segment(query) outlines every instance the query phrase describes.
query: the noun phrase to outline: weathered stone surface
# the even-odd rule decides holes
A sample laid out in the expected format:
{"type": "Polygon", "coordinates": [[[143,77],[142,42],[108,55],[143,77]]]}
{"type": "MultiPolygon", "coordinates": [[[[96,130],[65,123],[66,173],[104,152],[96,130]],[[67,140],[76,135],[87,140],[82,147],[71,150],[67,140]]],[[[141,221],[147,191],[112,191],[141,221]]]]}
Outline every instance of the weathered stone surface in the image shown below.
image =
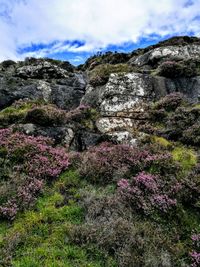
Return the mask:
{"type": "Polygon", "coordinates": [[[162,77],[157,76],[153,77],[153,86],[156,99],[158,99],[170,93],[175,92],[180,92],[184,94],[191,102],[198,102],[200,94],[200,76],[189,78],[182,77],[174,79],[171,79],[163,77],[162,77]]]}
{"type": "Polygon", "coordinates": [[[134,121],[133,120],[129,118],[107,117],[103,117],[98,120],[97,119],[96,125],[99,131],[103,133],[107,133],[115,131],[131,129],[134,125],[134,121]]]}
{"type": "Polygon", "coordinates": [[[175,46],[159,47],[149,51],[146,53],[142,55],[135,58],[130,59],[130,63],[133,64],[140,66],[146,65],[150,65],[162,59],[166,58],[172,60],[199,59],[200,53],[200,45],[187,45],[185,46],[175,46]]]}
{"type": "Polygon", "coordinates": [[[127,144],[132,146],[136,146],[140,140],[142,140],[146,136],[148,135],[142,132],[138,132],[132,133],[128,131],[114,131],[116,132],[108,133],[107,136],[111,138],[109,139],[113,141],[116,143],[123,144],[127,144]]]}
{"type": "Polygon", "coordinates": [[[52,84],[51,87],[52,92],[51,93],[51,102],[55,104],[59,107],[63,109],[68,110],[75,108],[80,104],[81,99],[84,95],[85,91],[86,82],[82,73],[76,73],[71,76],[67,78],[59,80],[58,80],[56,84],[52,84]]]}
{"type": "Polygon", "coordinates": [[[17,68],[15,72],[15,76],[26,79],[30,78],[34,79],[38,79],[53,78],[58,79],[67,77],[67,71],[62,69],[57,66],[52,64],[49,62],[45,61],[41,61],[39,64],[33,65],[28,65],[21,67],[17,68]]]}
{"type": "Polygon", "coordinates": [[[92,87],[91,86],[87,87],[86,93],[83,99],[82,98],[82,103],[88,104],[92,106],[99,106],[100,111],[105,115],[113,115],[113,113],[130,110],[131,111],[140,112],[140,108],[143,109],[141,106],[144,101],[143,100],[153,96],[152,77],[147,75],[136,73],[125,73],[123,74],[111,74],[108,82],[105,86],[96,88],[92,87]]]}
{"type": "Polygon", "coordinates": [[[21,63],[13,64],[7,71],[1,70],[0,73],[0,109],[8,106],[18,99],[22,99],[26,98],[36,100],[40,99],[49,103],[55,104],[59,107],[64,109],[69,110],[78,106],[85,92],[86,82],[84,74],[80,72],[75,72],[71,73],[49,62],[43,60],[37,65],[27,65],[20,67],[21,63]]]}
{"type": "MultiPolygon", "coordinates": [[[[12,126],[14,127],[18,130],[19,130],[27,134],[35,136],[40,135],[54,139],[56,143],[61,143],[64,145],[68,145],[66,142],[66,135],[68,134],[68,130],[69,130],[67,126],[60,126],[54,127],[52,126],[48,127],[44,127],[29,123],[25,124],[20,124],[16,126],[12,126]]],[[[67,142],[69,140],[68,138],[67,142]]]]}

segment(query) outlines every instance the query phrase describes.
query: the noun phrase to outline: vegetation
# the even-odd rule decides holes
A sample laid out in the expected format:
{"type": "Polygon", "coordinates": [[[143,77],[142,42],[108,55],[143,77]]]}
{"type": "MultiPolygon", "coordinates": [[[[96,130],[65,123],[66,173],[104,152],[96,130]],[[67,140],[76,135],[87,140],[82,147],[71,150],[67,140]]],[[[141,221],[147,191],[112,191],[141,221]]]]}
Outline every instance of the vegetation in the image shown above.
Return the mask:
{"type": "MultiPolygon", "coordinates": [[[[137,147],[109,142],[103,142],[82,152],[69,152],[66,148],[56,145],[52,139],[41,136],[30,136],[10,127],[0,129],[0,267],[41,267],[69,266],[92,267],[120,267],[143,266],[147,267],[186,266],[199,267],[200,257],[200,193],[199,140],[200,136],[198,127],[199,107],[190,105],[180,94],[172,94],[155,103],[149,110],[149,128],[142,126],[149,134],[137,147]],[[163,114],[162,120],[158,120],[159,114],[163,114]]],[[[88,127],[94,130],[95,121],[98,116],[96,111],[85,106],[80,106],[76,109],[68,112],[59,109],[55,106],[25,101],[16,103],[11,107],[1,111],[2,116],[11,116],[18,113],[23,114],[18,121],[37,123],[44,126],[54,125],[58,127],[64,123],[75,123],[80,127],[88,127]]]]}
{"type": "Polygon", "coordinates": [[[193,63],[190,59],[190,61],[182,61],[178,62],[174,61],[166,61],[162,63],[159,67],[158,75],[160,75],[168,78],[187,77],[191,77],[199,75],[200,71],[200,62],[198,61],[193,61],[193,63]]]}
{"type": "Polygon", "coordinates": [[[94,86],[98,86],[106,84],[108,80],[111,73],[118,73],[129,72],[131,71],[131,67],[127,64],[114,64],[116,65],[108,64],[101,64],[103,65],[99,65],[89,72],[89,83],[94,86]]]}
{"type": "Polygon", "coordinates": [[[181,142],[189,146],[198,146],[199,148],[200,142],[199,136],[200,132],[200,126],[199,122],[200,110],[198,105],[192,105],[179,93],[173,93],[168,95],[152,105],[148,111],[150,119],[147,125],[142,125],[140,129],[145,132],[157,136],[162,137],[168,140],[177,141],[181,142]]]}

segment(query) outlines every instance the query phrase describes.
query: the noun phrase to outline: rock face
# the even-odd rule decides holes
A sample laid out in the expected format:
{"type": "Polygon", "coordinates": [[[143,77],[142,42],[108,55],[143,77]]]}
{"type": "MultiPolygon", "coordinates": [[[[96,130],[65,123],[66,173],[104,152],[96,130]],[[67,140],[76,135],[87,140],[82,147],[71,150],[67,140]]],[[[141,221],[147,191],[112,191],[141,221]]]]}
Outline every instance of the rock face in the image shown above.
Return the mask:
{"type": "Polygon", "coordinates": [[[139,66],[155,64],[159,61],[164,60],[167,58],[169,60],[176,60],[195,59],[199,59],[200,51],[200,45],[196,45],[190,44],[192,45],[180,46],[175,46],[159,47],[149,51],[140,56],[131,58],[130,63],[135,65],[135,64],[139,66]]]}
{"type": "Polygon", "coordinates": [[[170,93],[176,92],[180,92],[187,96],[187,98],[194,102],[198,102],[200,93],[200,77],[170,79],[163,77],[147,75],[148,74],[132,73],[127,74],[112,74],[107,84],[103,87],[93,88],[90,86],[87,87],[86,93],[82,100],[83,103],[93,106],[99,109],[101,116],[96,125],[99,131],[110,136],[114,137],[117,141],[122,142],[135,143],[137,139],[144,135],[138,131],[139,125],[144,124],[148,119],[148,114],[147,112],[149,103],[153,100],[157,100],[162,97],[170,93]]]}
{"type": "Polygon", "coordinates": [[[10,105],[15,101],[19,99],[27,98],[37,100],[42,100],[51,103],[55,104],[59,107],[68,110],[75,108],[79,105],[80,101],[84,94],[86,83],[83,73],[76,72],[76,73],[69,71],[58,66],[51,62],[43,60],[34,60],[34,63],[29,62],[27,66],[27,62],[23,63],[18,63],[4,68],[5,61],[0,69],[0,109],[10,105]]]}
{"type": "MultiPolygon", "coordinates": [[[[98,118],[96,122],[95,130],[89,131],[83,128],[77,131],[75,126],[72,130],[70,125],[64,125],[60,128],[55,129],[51,127],[45,130],[32,125],[31,129],[38,134],[47,135],[62,140],[66,140],[67,144],[77,148],[83,149],[97,142],[102,134],[119,142],[135,144],[144,133],[139,131],[140,126],[144,124],[148,121],[148,108],[151,102],[157,100],[170,93],[177,92],[181,92],[192,102],[198,102],[200,97],[200,42],[199,38],[181,37],[172,39],[151,47],[128,54],[115,54],[109,53],[106,55],[94,57],[88,60],[85,65],[75,68],[67,62],[62,62],[46,59],[28,59],[23,62],[4,61],[0,65],[0,109],[7,107],[19,99],[41,100],[47,103],[55,105],[64,110],[68,111],[77,107],[81,104],[89,106],[98,110],[99,114],[98,118]],[[165,76],[161,70],[164,63],[176,67],[176,76],[173,77],[165,76]],[[108,81],[105,78],[105,84],[98,86],[94,84],[99,84],[94,82],[96,65],[98,67],[97,82],[99,78],[98,75],[109,77],[108,81]],[[91,69],[93,73],[93,86],[89,78],[91,69]],[[107,66],[101,74],[101,67],[104,63],[107,66]],[[192,70],[184,75],[187,66],[192,70]],[[128,72],[120,72],[120,66],[128,72]],[[118,73],[112,73],[112,66],[115,66],[114,70],[118,73]],[[109,69],[109,76],[107,72],[109,69]]],[[[30,126],[24,125],[25,129],[30,126]]]]}

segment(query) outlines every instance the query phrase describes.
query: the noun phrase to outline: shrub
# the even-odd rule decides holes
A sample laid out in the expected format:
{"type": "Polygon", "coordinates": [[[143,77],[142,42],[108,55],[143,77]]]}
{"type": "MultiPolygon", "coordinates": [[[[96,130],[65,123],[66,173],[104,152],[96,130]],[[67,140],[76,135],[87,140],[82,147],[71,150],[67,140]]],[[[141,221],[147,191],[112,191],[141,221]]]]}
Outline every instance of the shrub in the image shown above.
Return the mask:
{"type": "Polygon", "coordinates": [[[142,221],[138,221],[134,217],[134,224],[131,220],[120,217],[114,219],[111,214],[110,217],[105,221],[100,221],[100,223],[90,223],[75,227],[70,235],[73,242],[86,248],[91,244],[94,244],[98,248],[108,252],[110,256],[114,257],[116,259],[118,267],[141,266],[169,266],[164,263],[165,261],[163,256],[165,255],[170,263],[176,257],[173,254],[171,240],[169,240],[169,234],[165,233],[159,226],[150,222],[142,221]]]}
{"type": "Polygon", "coordinates": [[[43,180],[47,180],[55,178],[65,169],[68,167],[69,163],[68,157],[64,149],[52,147],[53,141],[48,138],[42,137],[34,137],[25,135],[25,134],[14,132],[10,129],[0,129],[0,146],[4,149],[4,153],[1,153],[2,166],[0,166],[2,170],[8,169],[6,180],[1,182],[0,190],[3,195],[1,195],[0,208],[0,214],[11,219],[15,217],[17,211],[29,207],[35,200],[43,185],[43,180]]]}
{"type": "Polygon", "coordinates": [[[84,65],[78,67],[84,70],[88,69],[91,70],[95,68],[97,66],[101,64],[118,64],[122,63],[123,64],[127,62],[131,57],[131,55],[126,53],[114,53],[109,51],[105,53],[98,53],[95,55],[91,57],[86,61],[84,65]]]}
{"type": "Polygon", "coordinates": [[[171,111],[175,111],[177,107],[178,107],[184,104],[185,100],[184,101],[184,96],[180,93],[172,93],[168,95],[167,95],[159,100],[159,101],[155,103],[154,108],[155,110],[159,110],[163,109],[169,112],[171,111]]]}
{"type": "Polygon", "coordinates": [[[194,145],[198,145],[199,147],[200,143],[200,123],[198,122],[194,124],[190,127],[186,128],[183,132],[181,140],[182,141],[187,144],[194,145]]]}
{"type": "Polygon", "coordinates": [[[164,154],[160,153],[154,154],[147,150],[129,146],[130,145],[114,145],[111,143],[107,143],[105,142],[96,147],[92,147],[87,151],[81,154],[77,153],[74,155],[72,160],[76,166],[79,170],[81,176],[86,179],[93,183],[106,184],[112,182],[113,180],[117,180],[121,177],[125,177],[131,173],[129,172],[136,173],[146,168],[151,168],[153,165],[158,166],[159,164],[162,169],[162,163],[160,162],[165,162],[170,159],[170,155],[168,153],[164,154]]]}
{"type": "Polygon", "coordinates": [[[10,124],[15,123],[19,122],[17,123],[23,122],[26,115],[29,110],[38,105],[40,105],[40,103],[39,103],[27,99],[23,100],[19,100],[14,102],[11,106],[4,109],[0,111],[0,122],[1,126],[7,126],[10,124]]]}
{"type": "Polygon", "coordinates": [[[89,73],[89,83],[93,86],[98,86],[106,84],[108,80],[111,73],[115,73],[128,72],[131,70],[129,66],[126,64],[118,64],[114,65],[108,64],[104,64],[98,66],[91,71],[89,73]]]}
{"type": "MultiPolygon", "coordinates": [[[[46,187],[46,191],[43,196],[39,198],[36,204],[36,209],[31,211],[27,211],[19,216],[13,223],[11,227],[7,231],[7,233],[4,237],[3,245],[0,249],[0,266],[28,266],[33,265],[38,267],[42,265],[47,266],[88,266],[97,267],[104,266],[115,267],[114,261],[109,256],[108,258],[99,250],[90,246],[85,249],[70,242],[69,237],[70,233],[75,226],[80,225],[84,218],[83,208],[74,201],[71,201],[66,204],[65,196],[68,196],[68,191],[63,194],[59,193],[61,183],[65,183],[64,187],[71,189],[80,185],[80,180],[77,184],[77,173],[70,171],[66,171],[62,176],[62,177],[49,187],[46,187]]],[[[74,199],[76,198],[76,192],[70,191],[74,199]]]]}
{"type": "Polygon", "coordinates": [[[176,195],[179,191],[181,189],[181,185],[175,179],[171,179],[171,181],[165,181],[164,177],[161,177],[149,174],[150,173],[141,172],[137,176],[133,177],[130,181],[126,179],[123,179],[118,182],[119,191],[123,198],[131,204],[134,209],[142,211],[146,214],[150,214],[156,210],[158,210],[162,212],[166,212],[175,206],[177,202],[176,199],[176,195]]]}
{"type": "Polygon", "coordinates": [[[166,139],[162,137],[154,136],[151,138],[153,143],[157,144],[162,147],[166,148],[170,148],[172,145],[173,144],[166,139]]]}
{"type": "Polygon", "coordinates": [[[162,98],[151,107],[149,111],[150,122],[146,125],[144,124],[140,129],[147,133],[154,134],[152,135],[162,136],[170,140],[176,141],[180,141],[188,145],[199,145],[200,139],[199,123],[200,111],[198,105],[189,105],[189,104],[180,93],[172,93],[162,98]]]}
{"type": "Polygon", "coordinates": [[[184,76],[185,77],[189,77],[197,75],[197,69],[196,64],[192,64],[192,62],[182,61],[183,62],[170,61],[166,61],[162,63],[159,68],[159,75],[169,78],[175,78],[184,76]]]}
{"type": "Polygon", "coordinates": [[[15,61],[11,60],[6,60],[2,62],[1,63],[2,67],[6,69],[10,67],[11,66],[15,65],[17,63],[15,61]]]}
{"type": "Polygon", "coordinates": [[[44,105],[46,106],[35,107],[27,112],[26,119],[25,117],[26,122],[37,124],[43,126],[49,126],[62,125],[65,121],[66,112],[65,111],[60,109],[55,106],[51,105],[44,105]]]}
{"type": "Polygon", "coordinates": [[[192,243],[193,251],[189,253],[189,254],[191,261],[191,265],[189,266],[194,267],[198,267],[200,264],[200,234],[193,233],[191,237],[191,238],[192,243]]]}

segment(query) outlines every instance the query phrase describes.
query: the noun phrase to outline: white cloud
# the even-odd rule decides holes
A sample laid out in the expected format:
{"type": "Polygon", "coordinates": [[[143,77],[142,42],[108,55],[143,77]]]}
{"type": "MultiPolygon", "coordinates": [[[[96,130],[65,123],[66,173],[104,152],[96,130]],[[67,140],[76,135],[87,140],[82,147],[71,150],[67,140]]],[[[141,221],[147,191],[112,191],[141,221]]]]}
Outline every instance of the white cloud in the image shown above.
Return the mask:
{"type": "Polygon", "coordinates": [[[43,56],[54,53],[67,51],[72,52],[94,51],[112,44],[121,44],[125,42],[136,42],[141,38],[156,34],[160,36],[180,34],[186,34],[193,31],[195,35],[200,35],[199,24],[200,20],[198,18],[200,7],[200,0],[194,0],[192,5],[185,5],[189,1],[183,0],[86,0],[0,0],[0,31],[1,35],[0,46],[0,60],[11,58],[15,59],[21,57],[16,49],[29,46],[33,44],[48,44],[57,41],[51,48],[44,48],[38,51],[22,55],[43,56]],[[78,47],[77,45],[64,44],[66,40],[70,41],[77,40],[83,41],[86,45],[78,47]]]}

